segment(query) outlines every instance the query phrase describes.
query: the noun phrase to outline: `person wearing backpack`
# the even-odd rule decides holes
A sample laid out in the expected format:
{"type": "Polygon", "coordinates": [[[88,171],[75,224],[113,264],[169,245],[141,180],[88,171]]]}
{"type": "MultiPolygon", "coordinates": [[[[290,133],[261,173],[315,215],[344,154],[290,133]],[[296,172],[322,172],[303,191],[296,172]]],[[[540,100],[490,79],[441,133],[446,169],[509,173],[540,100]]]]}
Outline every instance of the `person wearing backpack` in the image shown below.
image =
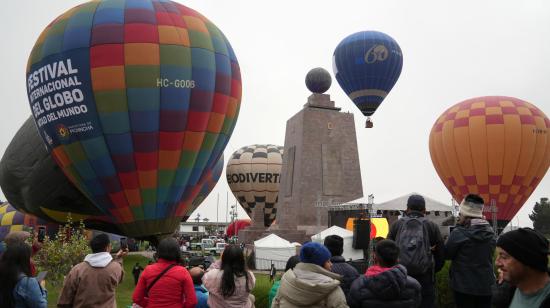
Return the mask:
{"type": "Polygon", "coordinates": [[[495,284],[495,276],[493,266],[493,255],[496,245],[495,234],[488,221],[483,218],[483,209],[484,201],[479,195],[468,194],[460,204],[458,221],[456,227],[450,234],[445,247],[446,258],[452,261],[449,271],[450,286],[454,293],[456,307],[491,308],[491,300],[492,288],[495,284]]]}
{"type": "Polygon", "coordinates": [[[407,199],[407,209],[404,217],[400,219],[391,225],[388,235],[388,239],[394,240],[399,248],[400,252],[399,257],[399,263],[405,266],[409,275],[417,280],[422,287],[422,301],[420,307],[425,308],[430,308],[435,307],[435,273],[441,270],[445,262],[444,247],[444,243],[439,228],[436,224],[425,217],[426,208],[424,197],[414,194],[407,199]]]}

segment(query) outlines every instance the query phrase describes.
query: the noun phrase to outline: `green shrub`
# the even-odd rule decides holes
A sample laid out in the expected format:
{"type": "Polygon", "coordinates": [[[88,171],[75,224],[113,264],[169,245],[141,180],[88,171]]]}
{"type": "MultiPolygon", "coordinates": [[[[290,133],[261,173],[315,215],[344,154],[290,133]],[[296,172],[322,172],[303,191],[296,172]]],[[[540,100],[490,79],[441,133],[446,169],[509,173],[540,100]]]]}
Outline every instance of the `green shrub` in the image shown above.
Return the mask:
{"type": "Polygon", "coordinates": [[[82,221],[74,226],[69,215],[67,224],[60,227],[56,237],[52,239],[46,236],[41,248],[33,258],[36,264],[38,271],[48,271],[48,283],[56,287],[61,285],[63,281],[63,277],[67,274],[74,265],[80,262],[84,259],[85,255],[91,252],[88,243],[85,233],[85,227],[82,221]]]}

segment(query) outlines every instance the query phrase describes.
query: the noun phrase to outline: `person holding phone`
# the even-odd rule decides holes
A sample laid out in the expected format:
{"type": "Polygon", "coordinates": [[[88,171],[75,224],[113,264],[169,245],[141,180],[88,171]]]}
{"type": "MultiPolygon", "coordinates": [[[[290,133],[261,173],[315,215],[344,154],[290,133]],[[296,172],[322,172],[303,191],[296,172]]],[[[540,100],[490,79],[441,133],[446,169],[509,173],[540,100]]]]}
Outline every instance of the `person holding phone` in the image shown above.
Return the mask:
{"type": "Polygon", "coordinates": [[[30,268],[31,248],[29,245],[23,242],[17,242],[10,245],[0,259],[0,287],[0,307],[10,308],[13,307],[34,307],[43,308],[47,307],[47,292],[36,278],[32,277],[30,268]]]}
{"type": "Polygon", "coordinates": [[[82,262],[74,266],[65,278],[64,282],[57,305],[59,307],[116,307],[116,288],[122,281],[124,273],[122,263],[122,258],[127,255],[128,249],[121,249],[116,255],[114,259],[111,255],[111,245],[110,240],[107,234],[102,233],[95,236],[90,242],[90,246],[92,250],[92,254],[88,254],[82,262]]]}
{"type": "Polygon", "coordinates": [[[128,249],[128,244],[127,239],[126,237],[122,237],[120,240],[120,248],[123,249],[121,250],[128,249]]]}

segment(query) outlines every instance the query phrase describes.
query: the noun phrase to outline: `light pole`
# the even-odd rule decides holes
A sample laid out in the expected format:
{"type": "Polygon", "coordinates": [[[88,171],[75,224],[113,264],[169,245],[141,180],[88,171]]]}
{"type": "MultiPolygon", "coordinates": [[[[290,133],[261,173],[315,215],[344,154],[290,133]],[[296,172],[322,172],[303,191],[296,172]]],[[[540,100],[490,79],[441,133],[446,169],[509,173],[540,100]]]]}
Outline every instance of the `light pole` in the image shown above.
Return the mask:
{"type": "Polygon", "coordinates": [[[197,238],[199,235],[199,227],[200,217],[200,213],[197,213],[197,217],[195,218],[197,225],[197,238]]]}
{"type": "Polygon", "coordinates": [[[368,205],[369,217],[373,215],[372,214],[371,211],[373,210],[374,200],[374,194],[369,194],[368,197],[368,205]]]}

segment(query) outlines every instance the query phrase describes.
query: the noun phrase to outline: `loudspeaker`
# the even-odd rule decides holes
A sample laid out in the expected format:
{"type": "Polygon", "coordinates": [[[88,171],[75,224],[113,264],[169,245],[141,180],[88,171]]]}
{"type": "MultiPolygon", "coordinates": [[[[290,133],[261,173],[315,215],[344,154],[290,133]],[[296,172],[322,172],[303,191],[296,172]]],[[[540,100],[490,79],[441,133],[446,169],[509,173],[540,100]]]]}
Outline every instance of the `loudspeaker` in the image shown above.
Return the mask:
{"type": "Polygon", "coordinates": [[[364,219],[355,219],[353,227],[353,249],[368,249],[370,242],[370,231],[371,227],[370,224],[370,220],[364,219]]]}

